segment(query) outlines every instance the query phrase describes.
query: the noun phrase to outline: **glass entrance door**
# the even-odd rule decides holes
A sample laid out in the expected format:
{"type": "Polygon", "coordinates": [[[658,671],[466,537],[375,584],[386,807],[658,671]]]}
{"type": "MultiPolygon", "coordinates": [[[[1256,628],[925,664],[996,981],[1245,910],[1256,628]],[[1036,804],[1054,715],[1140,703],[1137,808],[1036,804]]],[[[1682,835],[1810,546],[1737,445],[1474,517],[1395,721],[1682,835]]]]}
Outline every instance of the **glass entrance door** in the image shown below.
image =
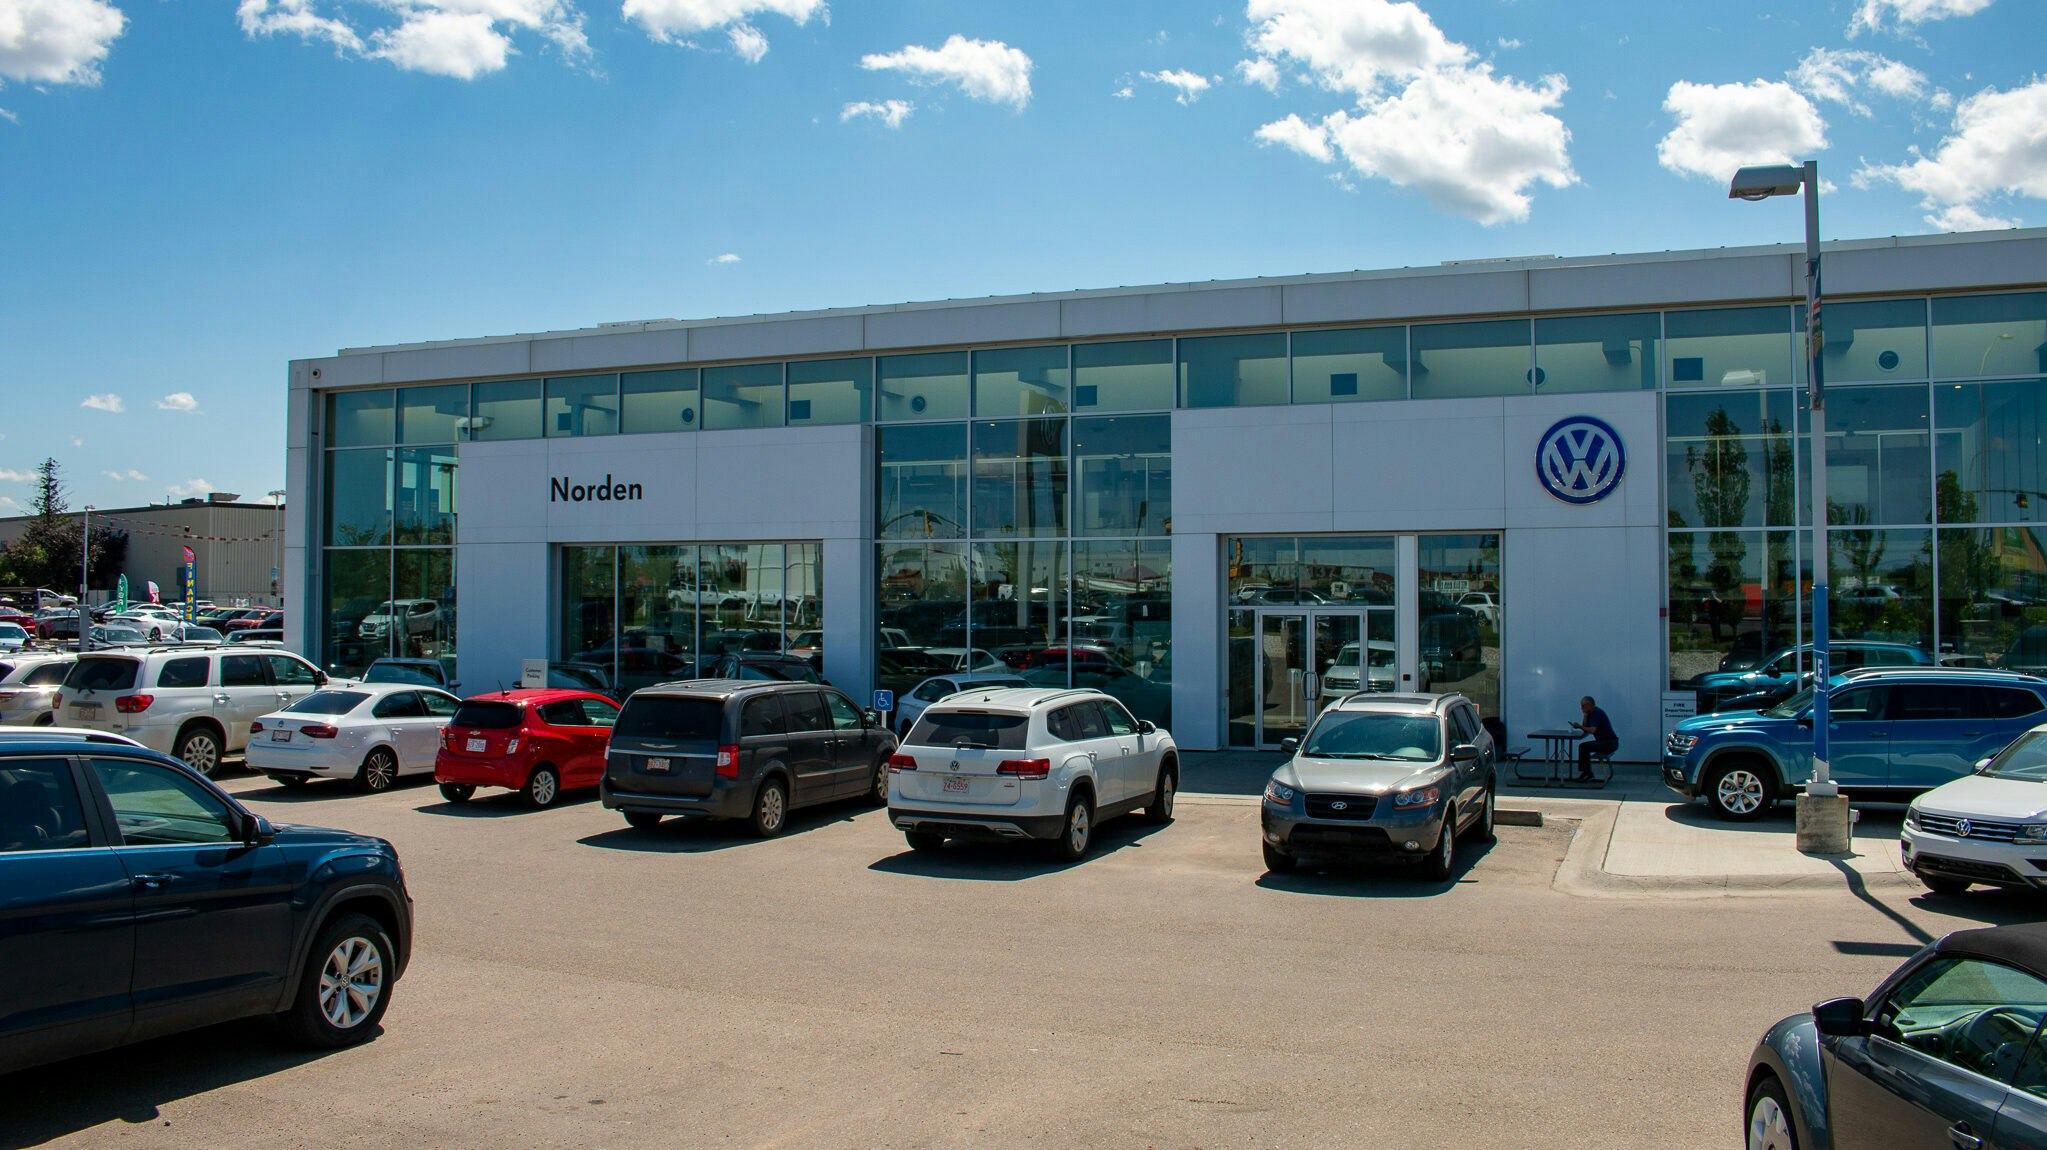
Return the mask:
{"type": "Polygon", "coordinates": [[[1276,748],[1282,739],[1301,737],[1316,714],[1330,703],[1358,690],[1391,691],[1395,682],[1394,616],[1391,609],[1345,609],[1259,611],[1252,656],[1257,662],[1250,681],[1259,685],[1256,744],[1266,748],[1276,748]]]}

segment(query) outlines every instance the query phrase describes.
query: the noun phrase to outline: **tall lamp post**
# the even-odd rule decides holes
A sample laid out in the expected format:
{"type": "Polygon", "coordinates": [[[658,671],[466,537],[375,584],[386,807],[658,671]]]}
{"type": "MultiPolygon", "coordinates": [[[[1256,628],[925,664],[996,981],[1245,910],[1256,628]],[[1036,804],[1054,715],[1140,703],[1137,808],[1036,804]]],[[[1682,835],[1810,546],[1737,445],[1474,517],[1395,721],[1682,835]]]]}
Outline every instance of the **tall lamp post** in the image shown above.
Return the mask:
{"type": "Polygon", "coordinates": [[[1804,192],[1807,311],[1806,330],[1812,466],[1813,585],[1811,606],[1814,691],[1812,712],[1813,752],[1812,779],[1797,800],[1797,849],[1807,853],[1840,853],[1851,849],[1848,803],[1830,774],[1828,688],[1830,673],[1828,606],[1828,510],[1821,311],[1822,290],[1818,200],[1819,186],[1818,161],[1809,159],[1804,163],[1745,167],[1736,172],[1729,189],[1730,198],[1752,201],[1804,192]]]}
{"type": "Polygon", "coordinates": [[[273,565],[271,573],[272,593],[278,598],[280,607],[283,603],[281,589],[281,507],[286,494],[285,490],[273,490],[267,493],[273,499],[273,565]]]}
{"type": "Polygon", "coordinates": [[[81,514],[81,580],[78,600],[79,618],[79,637],[78,650],[82,652],[90,650],[90,614],[87,597],[89,581],[89,516],[95,509],[93,505],[85,505],[81,514]]]}

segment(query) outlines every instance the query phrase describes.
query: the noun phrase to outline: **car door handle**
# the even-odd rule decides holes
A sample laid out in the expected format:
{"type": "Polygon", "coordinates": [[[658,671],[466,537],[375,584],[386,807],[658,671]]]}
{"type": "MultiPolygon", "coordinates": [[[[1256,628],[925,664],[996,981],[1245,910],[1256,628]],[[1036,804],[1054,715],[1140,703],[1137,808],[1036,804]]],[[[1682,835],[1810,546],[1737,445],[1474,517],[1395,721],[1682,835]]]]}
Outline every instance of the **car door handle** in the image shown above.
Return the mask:
{"type": "Polygon", "coordinates": [[[175,880],[175,875],[168,873],[134,875],[132,881],[135,887],[145,890],[160,890],[169,885],[175,880]]]}
{"type": "Polygon", "coordinates": [[[1091,751],[1086,753],[1091,761],[1098,761],[1098,756],[1096,752],[1091,751]]]}
{"type": "Polygon", "coordinates": [[[1967,1122],[1957,1122],[1949,1131],[1951,1141],[1960,1150],[1979,1150],[1983,1142],[1982,1138],[1973,1134],[1967,1122]]]}
{"type": "Polygon", "coordinates": [[[216,703],[225,704],[229,701],[229,696],[224,693],[217,693],[213,696],[216,703]]]}

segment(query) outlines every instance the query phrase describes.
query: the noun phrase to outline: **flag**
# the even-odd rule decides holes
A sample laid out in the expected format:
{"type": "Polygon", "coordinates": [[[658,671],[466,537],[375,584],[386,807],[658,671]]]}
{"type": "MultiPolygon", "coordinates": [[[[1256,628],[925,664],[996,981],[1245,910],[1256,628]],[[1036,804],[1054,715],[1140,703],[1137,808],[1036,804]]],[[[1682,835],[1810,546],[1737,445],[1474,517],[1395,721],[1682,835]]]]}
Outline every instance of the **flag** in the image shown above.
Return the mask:
{"type": "Polygon", "coordinates": [[[182,551],[182,595],[183,599],[182,610],[183,619],[187,622],[194,622],[196,613],[196,554],[190,546],[183,546],[182,551]]]}
{"type": "Polygon", "coordinates": [[[146,587],[150,603],[160,603],[160,590],[158,584],[154,581],[146,581],[146,587]]]}
{"type": "Polygon", "coordinates": [[[115,601],[115,612],[125,612],[128,607],[129,587],[127,577],[123,574],[118,577],[115,601]]]}

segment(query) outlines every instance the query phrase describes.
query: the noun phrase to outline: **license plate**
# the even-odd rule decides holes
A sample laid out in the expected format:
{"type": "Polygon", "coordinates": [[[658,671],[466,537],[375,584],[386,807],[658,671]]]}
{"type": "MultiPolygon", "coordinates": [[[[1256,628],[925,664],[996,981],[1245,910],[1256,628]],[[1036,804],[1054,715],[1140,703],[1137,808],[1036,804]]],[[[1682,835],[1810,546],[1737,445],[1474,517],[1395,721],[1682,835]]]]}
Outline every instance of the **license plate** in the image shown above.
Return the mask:
{"type": "Polygon", "coordinates": [[[943,790],[948,793],[966,793],[969,789],[969,781],[963,778],[949,777],[944,779],[944,785],[943,790]]]}
{"type": "Polygon", "coordinates": [[[79,703],[74,705],[74,712],[83,717],[89,717],[96,716],[102,705],[98,703],[79,703]]]}
{"type": "Polygon", "coordinates": [[[473,753],[481,753],[486,751],[487,747],[487,740],[476,738],[466,739],[466,751],[473,753]]]}
{"type": "Polygon", "coordinates": [[[276,742],[289,742],[292,737],[292,731],[288,729],[280,729],[273,729],[270,734],[271,741],[276,742]]]}
{"type": "Polygon", "coordinates": [[[671,769],[670,759],[663,757],[649,757],[644,760],[644,767],[646,771],[653,773],[668,773],[671,769]]]}

